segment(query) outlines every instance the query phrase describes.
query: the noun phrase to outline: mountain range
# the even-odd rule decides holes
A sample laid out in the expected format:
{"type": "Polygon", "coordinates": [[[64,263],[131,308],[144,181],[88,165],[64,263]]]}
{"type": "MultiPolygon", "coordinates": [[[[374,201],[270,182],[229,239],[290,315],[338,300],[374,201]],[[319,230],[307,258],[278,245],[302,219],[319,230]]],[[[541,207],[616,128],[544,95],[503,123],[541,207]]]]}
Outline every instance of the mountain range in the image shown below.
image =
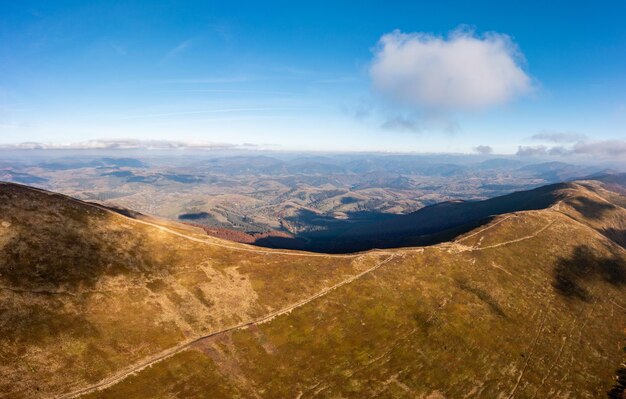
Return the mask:
{"type": "Polygon", "coordinates": [[[499,398],[606,397],[621,398],[624,390],[626,302],[626,175],[601,174],[589,179],[557,184],[481,201],[444,203],[338,233],[336,242],[347,243],[360,236],[366,251],[335,254],[259,247],[209,236],[202,228],[88,202],[36,188],[9,183],[0,186],[0,397],[14,398],[279,397],[499,398]],[[381,238],[372,244],[373,231],[381,238]]]}

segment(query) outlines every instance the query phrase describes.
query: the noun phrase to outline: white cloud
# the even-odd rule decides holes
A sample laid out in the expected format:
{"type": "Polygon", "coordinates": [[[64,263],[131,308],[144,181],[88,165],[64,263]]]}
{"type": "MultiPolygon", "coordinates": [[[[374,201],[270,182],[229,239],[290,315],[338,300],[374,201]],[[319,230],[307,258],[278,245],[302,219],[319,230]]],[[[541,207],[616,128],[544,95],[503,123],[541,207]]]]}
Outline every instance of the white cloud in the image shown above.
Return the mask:
{"type": "Polygon", "coordinates": [[[491,146],[485,145],[480,145],[473,148],[473,149],[475,153],[483,155],[487,155],[493,153],[493,149],[491,146]]]}
{"type": "Polygon", "coordinates": [[[615,140],[609,140],[586,142],[580,142],[575,144],[572,151],[577,154],[607,157],[617,157],[626,156],[626,140],[613,139],[615,140]]]}
{"type": "Polygon", "coordinates": [[[381,124],[381,128],[388,130],[407,131],[419,131],[423,130],[423,126],[420,123],[419,119],[406,117],[401,115],[391,117],[386,120],[381,124]]]}
{"type": "Polygon", "coordinates": [[[519,156],[525,157],[546,156],[548,153],[548,148],[545,146],[519,146],[516,155],[519,156]]]}
{"type": "Polygon", "coordinates": [[[543,145],[533,146],[518,146],[517,155],[525,157],[544,156],[578,156],[585,157],[606,158],[610,159],[626,157],[626,140],[622,139],[613,139],[611,140],[587,141],[579,141],[572,145],[568,146],[556,146],[548,147],[543,145]]]}
{"type": "Polygon", "coordinates": [[[395,131],[416,132],[421,133],[431,131],[439,131],[449,134],[453,134],[459,131],[460,127],[454,119],[447,118],[443,115],[434,114],[424,115],[419,115],[409,112],[405,113],[391,112],[387,111],[379,128],[387,130],[395,131]]]}
{"type": "Polygon", "coordinates": [[[73,143],[56,143],[28,142],[0,145],[0,149],[11,150],[117,150],[140,149],[194,149],[215,150],[232,149],[251,148],[251,145],[247,143],[242,145],[227,143],[195,142],[179,141],[157,140],[115,139],[113,140],[91,140],[73,143]]]}
{"type": "Polygon", "coordinates": [[[550,131],[544,130],[532,136],[531,139],[539,141],[558,143],[572,143],[581,141],[585,140],[586,136],[580,134],[568,132],[550,131]]]}
{"type": "Polygon", "coordinates": [[[522,56],[517,47],[507,35],[495,33],[489,33],[480,37],[471,32],[459,30],[453,32],[446,37],[423,33],[410,33],[406,34],[397,30],[382,36],[374,52],[374,59],[369,71],[374,90],[395,102],[421,110],[452,111],[482,108],[503,103],[532,90],[531,79],[521,67],[522,56]]]}

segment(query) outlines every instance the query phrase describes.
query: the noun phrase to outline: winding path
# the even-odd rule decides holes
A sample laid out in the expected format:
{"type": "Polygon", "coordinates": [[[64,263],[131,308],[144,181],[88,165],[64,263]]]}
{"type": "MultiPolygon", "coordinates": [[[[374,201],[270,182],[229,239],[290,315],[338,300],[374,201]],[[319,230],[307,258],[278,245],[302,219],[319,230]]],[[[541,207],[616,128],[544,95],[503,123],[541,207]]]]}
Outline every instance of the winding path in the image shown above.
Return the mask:
{"type": "Polygon", "coordinates": [[[185,341],[175,346],[150,357],[146,358],[135,364],[119,371],[113,375],[93,385],[59,396],[58,399],[67,399],[76,398],[108,387],[116,384],[130,376],[149,367],[154,364],[159,362],[185,350],[197,343],[216,336],[222,334],[260,324],[270,321],[274,318],[285,314],[329,293],[334,290],[352,282],[367,274],[372,272],[389,262],[396,256],[392,254],[372,267],[336,284],[324,289],[312,296],[292,304],[286,307],[270,313],[260,318],[239,324],[220,330],[209,333],[191,340],[185,341]]]}

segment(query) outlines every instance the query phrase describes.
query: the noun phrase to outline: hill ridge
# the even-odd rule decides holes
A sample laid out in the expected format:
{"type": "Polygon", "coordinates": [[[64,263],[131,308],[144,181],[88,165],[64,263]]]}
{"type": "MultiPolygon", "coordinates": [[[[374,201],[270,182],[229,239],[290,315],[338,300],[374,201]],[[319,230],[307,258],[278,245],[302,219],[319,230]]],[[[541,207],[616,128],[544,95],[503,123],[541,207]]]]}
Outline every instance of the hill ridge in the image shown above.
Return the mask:
{"type": "Polygon", "coordinates": [[[201,236],[199,231],[120,215],[97,205],[55,196],[52,202],[27,188],[0,184],[0,310],[0,332],[4,333],[0,346],[4,352],[25,349],[27,363],[0,366],[0,397],[120,397],[173,396],[202,397],[258,396],[265,397],[342,395],[359,397],[403,386],[409,396],[429,395],[436,391],[457,398],[459,383],[471,391],[472,381],[482,381],[477,396],[490,397],[504,392],[508,397],[545,395],[549,392],[607,392],[623,354],[614,352],[612,343],[619,342],[626,301],[622,287],[626,284],[626,249],[612,238],[626,220],[624,207],[614,206],[600,186],[568,185],[559,200],[542,210],[522,210],[491,218],[489,223],[459,236],[452,241],[429,246],[376,250],[342,255],[263,249],[201,236]],[[451,372],[434,363],[425,372],[424,365],[446,358],[448,351],[469,366],[447,365],[465,379],[452,386],[443,376],[451,372]],[[585,384],[565,374],[563,358],[587,356],[585,384]],[[68,275],[40,268],[56,256],[75,263],[68,275]],[[365,372],[378,388],[366,384],[353,389],[337,380],[336,367],[352,381],[360,381],[365,372]],[[115,245],[83,260],[79,255],[96,250],[90,237],[115,245]],[[494,363],[514,377],[482,380],[479,373],[494,373],[494,363]],[[272,373],[256,366],[270,360],[285,366],[272,373]],[[410,355],[412,339],[422,343],[417,348],[429,355],[410,355]],[[327,344],[334,348],[322,361],[315,353],[325,353],[327,344]],[[596,342],[592,353],[579,342],[596,342]],[[317,381],[321,390],[305,390],[317,381]],[[560,341],[546,330],[569,338],[560,341]],[[176,367],[175,380],[165,371],[176,367]],[[492,341],[507,349],[493,350],[492,341]],[[177,389],[182,380],[189,391],[177,389]],[[517,362],[517,350],[526,355],[517,362]],[[606,368],[609,357],[615,368],[606,368]],[[606,324],[609,316],[618,323],[606,324]],[[308,363],[306,370],[295,364],[308,363]],[[12,268],[18,260],[22,268],[12,268]]]}

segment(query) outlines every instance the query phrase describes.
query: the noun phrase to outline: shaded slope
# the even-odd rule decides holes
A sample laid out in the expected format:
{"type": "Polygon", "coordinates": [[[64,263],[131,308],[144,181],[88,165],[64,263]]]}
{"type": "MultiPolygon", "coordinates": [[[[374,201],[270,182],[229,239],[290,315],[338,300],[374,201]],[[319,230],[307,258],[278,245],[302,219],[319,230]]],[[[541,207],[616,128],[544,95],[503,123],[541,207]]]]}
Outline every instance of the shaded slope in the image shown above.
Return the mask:
{"type": "Polygon", "coordinates": [[[391,248],[433,244],[447,241],[457,236],[489,222],[490,217],[516,211],[544,209],[552,205],[563,197],[562,190],[568,188],[569,184],[561,183],[526,191],[516,192],[511,194],[482,201],[463,201],[447,202],[425,207],[415,212],[405,215],[387,215],[381,222],[372,217],[370,222],[337,221],[321,231],[300,234],[294,239],[285,238],[281,240],[276,238],[258,239],[253,244],[275,248],[305,249],[312,251],[338,253],[346,253],[377,248],[391,248]]]}
{"type": "Polygon", "coordinates": [[[577,221],[588,225],[626,249],[626,198],[614,191],[622,192],[626,187],[626,180],[619,186],[612,184],[608,185],[604,182],[592,181],[585,181],[577,182],[574,187],[566,192],[567,200],[561,201],[556,208],[565,213],[577,221]]]}
{"type": "MultiPolygon", "coordinates": [[[[447,202],[425,207],[415,212],[404,215],[387,215],[383,218],[371,216],[369,221],[349,218],[343,221],[334,220],[323,229],[290,237],[270,237],[257,239],[253,244],[273,248],[302,249],[319,252],[346,253],[377,248],[392,248],[434,244],[447,241],[487,223],[495,216],[517,211],[545,209],[583,189],[580,183],[558,183],[526,191],[521,191],[481,201],[459,201],[447,202]]],[[[621,194],[626,193],[626,174],[603,174],[583,183],[592,186],[586,198],[579,197],[578,201],[591,201],[588,205],[581,203],[578,207],[587,207],[586,212],[591,212],[592,208],[602,213],[601,205],[594,205],[593,202],[610,202],[604,207],[626,207],[626,200],[621,194]],[[599,199],[591,193],[601,190],[605,199],[599,199]]],[[[612,234],[607,228],[607,235],[623,244],[622,238],[624,229],[619,223],[612,234]]]]}

